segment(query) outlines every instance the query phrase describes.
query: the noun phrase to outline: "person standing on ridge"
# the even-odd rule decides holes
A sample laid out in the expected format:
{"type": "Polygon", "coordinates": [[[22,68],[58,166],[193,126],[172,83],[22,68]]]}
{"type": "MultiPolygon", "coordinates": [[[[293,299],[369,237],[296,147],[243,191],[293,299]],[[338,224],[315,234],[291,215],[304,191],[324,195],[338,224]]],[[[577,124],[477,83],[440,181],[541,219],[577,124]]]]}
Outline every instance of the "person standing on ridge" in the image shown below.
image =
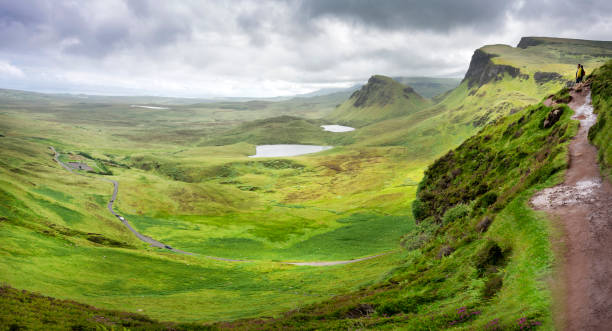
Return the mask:
{"type": "Polygon", "coordinates": [[[581,83],[583,78],[585,74],[585,72],[583,66],[580,64],[579,63],[577,67],[576,78],[576,83],[581,83]]]}

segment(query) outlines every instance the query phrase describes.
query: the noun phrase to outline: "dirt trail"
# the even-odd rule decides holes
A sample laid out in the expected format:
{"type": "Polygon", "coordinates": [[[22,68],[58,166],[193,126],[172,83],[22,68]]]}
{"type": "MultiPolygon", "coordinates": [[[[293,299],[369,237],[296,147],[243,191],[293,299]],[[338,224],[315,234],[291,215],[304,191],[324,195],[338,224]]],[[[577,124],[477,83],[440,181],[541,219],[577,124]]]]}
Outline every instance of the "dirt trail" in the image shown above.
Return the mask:
{"type": "MultiPolygon", "coordinates": [[[[71,173],[74,174],[90,178],[103,180],[112,183],[114,187],[112,196],[107,205],[109,212],[116,217],[135,235],[142,241],[150,244],[151,246],[170,250],[177,253],[189,255],[196,255],[196,254],[184,251],[171,247],[160,242],[135,230],[124,217],[116,213],[113,209],[113,205],[116,199],[118,192],[118,182],[114,180],[105,178],[100,178],[89,176],[76,172],[70,167],[58,159],[60,155],[53,146],[48,146],[54,154],[54,160],[60,165],[71,173]]],[[[280,264],[284,264],[300,266],[330,266],[354,263],[371,259],[393,253],[393,251],[351,260],[333,261],[294,262],[279,262],[280,264]]],[[[205,258],[221,261],[230,262],[258,262],[253,260],[242,260],[219,257],[211,256],[202,256],[205,258]]]]}
{"type": "Polygon", "coordinates": [[[569,105],[575,112],[574,119],[580,120],[580,130],[570,145],[570,165],[563,184],[539,192],[532,198],[531,203],[535,209],[544,210],[551,215],[563,231],[562,245],[564,250],[560,254],[564,260],[560,277],[563,289],[563,312],[559,314],[560,323],[568,330],[612,330],[612,186],[608,180],[602,178],[597,161],[597,149],[588,142],[588,130],[595,123],[596,119],[591,102],[589,86],[581,86],[570,91],[573,98],[569,105]]]}

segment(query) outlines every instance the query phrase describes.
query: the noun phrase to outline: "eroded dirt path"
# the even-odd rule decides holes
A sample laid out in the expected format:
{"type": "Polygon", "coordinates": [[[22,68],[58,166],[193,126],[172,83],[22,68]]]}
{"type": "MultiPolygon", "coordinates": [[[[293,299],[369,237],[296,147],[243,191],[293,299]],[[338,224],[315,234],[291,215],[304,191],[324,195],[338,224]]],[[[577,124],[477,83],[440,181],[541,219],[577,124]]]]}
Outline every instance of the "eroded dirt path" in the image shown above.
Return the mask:
{"type": "Polygon", "coordinates": [[[580,90],[573,90],[571,94],[573,98],[569,105],[575,112],[574,119],[580,120],[580,130],[570,145],[570,165],[563,184],[539,192],[532,198],[531,203],[535,209],[544,210],[558,223],[563,232],[563,250],[560,254],[564,259],[560,277],[562,283],[564,300],[560,319],[566,330],[612,330],[612,186],[609,180],[602,178],[597,161],[597,149],[588,142],[588,129],[597,121],[591,103],[589,86],[585,86],[580,90]]]}

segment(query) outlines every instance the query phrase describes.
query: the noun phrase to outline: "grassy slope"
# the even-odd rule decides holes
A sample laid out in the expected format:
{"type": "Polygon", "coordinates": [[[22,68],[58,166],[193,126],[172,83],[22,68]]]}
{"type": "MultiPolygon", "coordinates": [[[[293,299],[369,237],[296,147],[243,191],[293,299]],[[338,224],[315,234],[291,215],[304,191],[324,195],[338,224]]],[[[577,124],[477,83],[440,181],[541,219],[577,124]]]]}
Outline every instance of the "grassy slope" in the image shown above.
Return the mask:
{"type": "Polygon", "coordinates": [[[67,300],[61,300],[15,289],[8,286],[0,286],[0,324],[3,330],[21,330],[27,325],[28,329],[39,330],[119,330],[125,329],[134,330],[166,330],[171,327],[181,327],[166,323],[160,323],[141,315],[116,311],[105,310],[67,300]]]}
{"type": "Polygon", "coordinates": [[[429,167],[421,184],[418,195],[420,201],[431,198],[439,199],[448,204],[447,212],[441,209],[425,209],[434,215],[416,212],[421,220],[417,229],[407,235],[404,242],[410,253],[407,259],[386,277],[385,281],[352,294],[290,313],[280,319],[264,322],[242,321],[231,326],[249,328],[261,323],[270,328],[298,326],[302,329],[337,328],[396,328],[420,330],[453,327],[460,329],[481,329],[492,323],[504,329],[519,329],[518,319],[525,318],[528,324],[542,323],[546,329],[553,329],[550,313],[550,298],[545,280],[550,275],[553,259],[549,242],[550,230],[542,215],[534,212],[527,206],[527,200],[538,189],[561,181],[567,162],[567,148],[570,139],[577,131],[577,122],[570,120],[572,112],[565,105],[563,117],[551,128],[543,129],[541,124],[552,109],[539,104],[518,112],[489,126],[429,167]],[[473,190],[475,180],[491,189],[473,190]],[[457,192],[466,192],[460,201],[445,200],[457,196],[457,192]],[[484,228],[481,222],[486,218],[493,221],[484,228]]]}
{"type": "Polygon", "coordinates": [[[370,78],[367,84],[357,91],[346,101],[332,112],[326,119],[341,124],[345,124],[358,127],[362,127],[380,121],[405,115],[419,110],[430,104],[430,101],[417,94],[413,89],[393,80],[388,77],[378,75],[370,78]]]}
{"type": "Polygon", "coordinates": [[[599,161],[601,166],[607,174],[612,174],[612,144],[610,143],[612,140],[612,62],[611,60],[594,73],[594,77],[592,85],[592,98],[594,107],[598,117],[597,123],[591,129],[589,133],[589,139],[599,148],[599,161]]]}

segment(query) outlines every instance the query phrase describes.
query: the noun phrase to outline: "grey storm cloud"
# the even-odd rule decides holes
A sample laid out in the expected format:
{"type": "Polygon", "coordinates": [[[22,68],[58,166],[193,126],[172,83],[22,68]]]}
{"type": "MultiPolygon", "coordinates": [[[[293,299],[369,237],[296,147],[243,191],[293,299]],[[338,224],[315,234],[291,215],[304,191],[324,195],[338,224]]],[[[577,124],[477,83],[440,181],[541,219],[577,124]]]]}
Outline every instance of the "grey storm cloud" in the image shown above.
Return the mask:
{"type": "Polygon", "coordinates": [[[149,1],[134,1],[118,2],[116,6],[109,7],[99,6],[89,6],[93,2],[86,2],[39,0],[25,1],[0,0],[0,49],[21,49],[27,51],[43,51],[48,47],[56,47],[63,41],[68,43],[62,50],[68,53],[73,53],[95,58],[109,54],[114,51],[135,45],[154,46],[168,44],[182,37],[188,37],[191,31],[189,21],[169,11],[153,10],[160,7],[149,1]],[[124,11],[112,13],[118,7],[123,7],[124,11]]]}
{"type": "Polygon", "coordinates": [[[350,20],[360,23],[387,29],[407,28],[440,31],[447,31],[454,28],[464,26],[474,26],[481,27],[493,25],[504,16],[505,12],[512,6],[513,1],[493,1],[471,0],[452,1],[444,0],[386,0],[382,1],[370,0],[307,0],[300,3],[300,11],[305,18],[333,17],[350,20]]]}
{"type": "Polygon", "coordinates": [[[612,34],[612,0],[506,0],[428,0],[224,0],[215,1],[99,0],[80,1],[68,0],[0,0],[0,87],[46,90],[74,90],[86,86],[88,91],[143,93],[198,96],[207,95],[269,95],[299,93],[336,83],[348,85],[365,80],[372,74],[403,75],[457,76],[466,71],[472,51],[486,43],[515,44],[524,34],[589,39],[608,39],[612,34]]]}

